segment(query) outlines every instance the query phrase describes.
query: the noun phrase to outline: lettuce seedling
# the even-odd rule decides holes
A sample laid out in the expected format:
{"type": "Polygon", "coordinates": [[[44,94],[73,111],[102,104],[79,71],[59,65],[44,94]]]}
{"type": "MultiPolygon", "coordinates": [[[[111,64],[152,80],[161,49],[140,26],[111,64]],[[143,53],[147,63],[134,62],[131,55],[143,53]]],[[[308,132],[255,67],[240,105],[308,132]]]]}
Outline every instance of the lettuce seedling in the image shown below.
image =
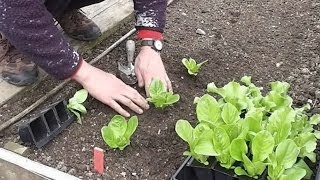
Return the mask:
{"type": "Polygon", "coordinates": [[[115,115],[108,124],[107,126],[103,126],[101,130],[101,133],[104,141],[109,147],[114,148],[118,148],[122,151],[126,146],[130,145],[130,139],[133,134],[135,131],[138,125],[138,119],[136,115],[132,117],[127,121],[123,116],[119,115],[115,115]]]}
{"type": "Polygon", "coordinates": [[[84,89],[80,89],[82,90],[77,91],[72,98],[69,99],[69,103],[68,103],[67,107],[71,112],[75,114],[77,118],[77,122],[80,124],[82,124],[82,114],[86,114],[87,112],[86,108],[85,107],[82,103],[84,103],[88,96],[88,91],[84,89]]]}
{"type": "Polygon", "coordinates": [[[146,99],[150,102],[154,104],[156,108],[164,108],[173,104],[179,101],[180,97],[178,94],[173,94],[173,92],[168,92],[165,87],[161,80],[154,79],[151,83],[150,85],[149,92],[150,97],[146,99]]]}
{"type": "Polygon", "coordinates": [[[182,61],[183,65],[187,68],[189,74],[192,75],[196,76],[198,73],[202,65],[208,61],[209,60],[204,61],[200,63],[197,63],[194,59],[190,58],[189,59],[185,58],[183,58],[182,61]]]}

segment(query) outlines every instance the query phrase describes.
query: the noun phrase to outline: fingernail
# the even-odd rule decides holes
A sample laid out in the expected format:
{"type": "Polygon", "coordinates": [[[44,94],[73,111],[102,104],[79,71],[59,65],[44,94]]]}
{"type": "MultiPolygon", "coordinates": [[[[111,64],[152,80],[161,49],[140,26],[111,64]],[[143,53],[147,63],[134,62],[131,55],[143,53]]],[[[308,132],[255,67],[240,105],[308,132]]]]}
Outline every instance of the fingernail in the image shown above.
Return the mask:
{"type": "Polygon", "coordinates": [[[130,117],[130,114],[128,113],[125,114],[126,117],[130,117]]]}
{"type": "Polygon", "coordinates": [[[143,110],[141,109],[138,110],[140,115],[141,114],[143,113],[143,110]]]}
{"type": "Polygon", "coordinates": [[[148,104],[144,107],[147,109],[151,108],[150,107],[148,104]]]}

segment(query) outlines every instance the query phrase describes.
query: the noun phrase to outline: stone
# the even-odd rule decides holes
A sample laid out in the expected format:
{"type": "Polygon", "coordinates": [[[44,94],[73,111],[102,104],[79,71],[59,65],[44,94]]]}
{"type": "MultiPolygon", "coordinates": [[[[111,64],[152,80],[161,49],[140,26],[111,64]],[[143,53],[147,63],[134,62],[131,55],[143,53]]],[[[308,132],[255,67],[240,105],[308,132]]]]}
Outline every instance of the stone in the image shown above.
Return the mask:
{"type": "Polygon", "coordinates": [[[60,170],[64,172],[67,172],[67,167],[65,166],[63,166],[60,170]]]}
{"type": "Polygon", "coordinates": [[[121,172],[120,174],[124,177],[126,177],[126,172],[121,172]]]}
{"type": "Polygon", "coordinates": [[[284,62],[278,62],[280,63],[276,63],[276,67],[280,67],[283,63],[284,62]]]}
{"type": "Polygon", "coordinates": [[[308,68],[302,68],[301,71],[301,73],[306,74],[308,74],[310,72],[308,68]]]}
{"type": "Polygon", "coordinates": [[[4,146],[4,148],[11,151],[21,155],[25,155],[29,150],[29,148],[14,142],[8,141],[10,142],[7,142],[4,146]]]}
{"type": "Polygon", "coordinates": [[[197,34],[202,35],[206,35],[206,32],[203,30],[198,28],[196,31],[197,34]]]}
{"type": "Polygon", "coordinates": [[[73,175],[77,174],[76,173],[76,169],[72,168],[68,171],[68,174],[73,175]]]}
{"type": "Polygon", "coordinates": [[[92,178],[93,174],[92,172],[88,172],[87,174],[86,172],[86,176],[90,178],[91,176],[92,178]]]}
{"type": "Polygon", "coordinates": [[[49,155],[46,159],[48,162],[52,160],[52,157],[50,156],[49,155]]]}

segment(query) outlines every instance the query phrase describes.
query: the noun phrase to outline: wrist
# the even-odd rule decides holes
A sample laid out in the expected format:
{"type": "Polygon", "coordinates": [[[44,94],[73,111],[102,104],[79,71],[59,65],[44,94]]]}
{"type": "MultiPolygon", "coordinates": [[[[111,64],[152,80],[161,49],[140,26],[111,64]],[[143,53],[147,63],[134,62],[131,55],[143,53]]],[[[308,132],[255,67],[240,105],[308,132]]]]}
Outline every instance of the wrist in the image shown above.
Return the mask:
{"type": "MultiPolygon", "coordinates": [[[[145,55],[148,54],[149,55],[153,54],[154,55],[161,56],[161,54],[158,50],[157,52],[156,50],[149,46],[141,46],[140,49],[140,53],[145,55]]],[[[148,59],[150,58],[145,58],[148,59]]]]}
{"type": "Polygon", "coordinates": [[[83,59],[79,68],[74,74],[71,78],[72,79],[76,81],[81,84],[82,84],[87,81],[90,73],[89,74],[88,70],[90,67],[90,65],[84,60],[83,59]]]}
{"type": "Polygon", "coordinates": [[[140,50],[150,50],[155,51],[152,47],[148,46],[142,46],[141,45],[140,50]]]}

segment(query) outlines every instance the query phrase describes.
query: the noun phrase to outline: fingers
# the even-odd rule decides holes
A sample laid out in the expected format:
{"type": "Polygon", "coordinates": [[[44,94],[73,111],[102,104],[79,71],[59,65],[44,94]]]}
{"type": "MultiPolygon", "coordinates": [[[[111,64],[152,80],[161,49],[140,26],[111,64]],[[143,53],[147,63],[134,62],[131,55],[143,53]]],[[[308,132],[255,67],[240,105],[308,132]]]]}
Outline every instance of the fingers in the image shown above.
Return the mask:
{"type": "Polygon", "coordinates": [[[128,117],[130,117],[130,114],[119,105],[116,101],[113,100],[108,103],[106,103],[106,104],[116,111],[123,116],[128,117]]]}
{"type": "Polygon", "coordinates": [[[140,95],[137,91],[129,86],[126,86],[129,88],[127,88],[129,93],[123,95],[128,98],[140,107],[144,108],[145,109],[149,109],[149,107],[148,103],[144,97],[140,95]]]}
{"type": "Polygon", "coordinates": [[[172,92],[173,91],[172,84],[169,78],[168,77],[167,75],[165,79],[167,85],[167,89],[172,92]]]}
{"type": "Polygon", "coordinates": [[[149,88],[152,80],[148,78],[145,83],[145,90],[148,97],[149,97],[149,88]]]}
{"type": "Polygon", "coordinates": [[[120,96],[116,98],[117,101],[125,105],[135,112],[139,114],[142,114],[143,112],[143,110],[139,107],[130,99],[124,96],[120,96]]]}
{"type": "Polygon", "coordinates": [[[135,73],[138,81],[138,85],[139,87],[143,87],[144,85],[144,80],[140,71],[137,67],[135,70],[135,73]]]}

